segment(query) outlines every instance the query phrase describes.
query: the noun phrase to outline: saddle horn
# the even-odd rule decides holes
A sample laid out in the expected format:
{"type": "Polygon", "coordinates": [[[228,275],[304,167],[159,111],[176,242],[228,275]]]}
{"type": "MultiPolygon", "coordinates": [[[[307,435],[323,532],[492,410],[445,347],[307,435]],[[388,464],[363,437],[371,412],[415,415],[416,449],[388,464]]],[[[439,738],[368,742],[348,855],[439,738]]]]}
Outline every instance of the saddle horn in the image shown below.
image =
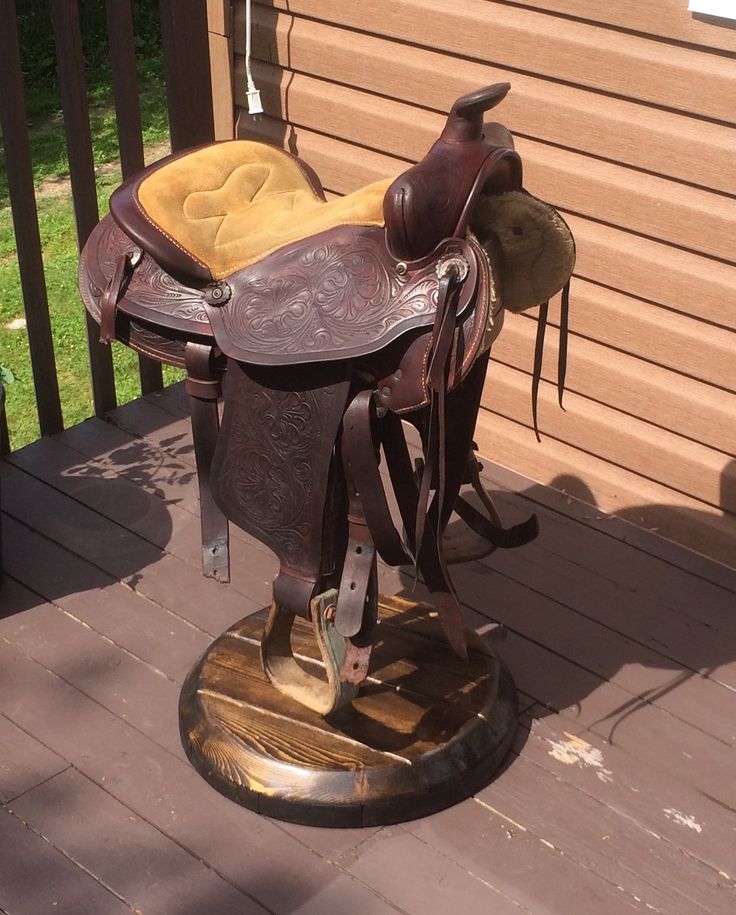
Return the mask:
{"type": "Polygon", "coordinates": [[[393,256],[401,260],[416,260],[432,252],[440,241],[447,237],[463,235],[474,201],[493,172],[495,192],[521,189],[521,161],[508,142],[497,143],[500,137],[506,142],[506,135],[494,129],[484,136],[483,113],[501,102],[510,89],[510,83],[499,83],[461,97],[453,105],[440,138],[433,145],[423,160],[395,180],[384,197],[384,213],[388,248],[393,256]]]}
{"type": "Polygon", "coordinates": [[[454,104],[448,116],[446,124],[439,140],[446,142],[465,142],[483,139],[483,114],[497,105],[503,100],[510,90],[510,83],[498,83],[460,97],[454,104]]]}

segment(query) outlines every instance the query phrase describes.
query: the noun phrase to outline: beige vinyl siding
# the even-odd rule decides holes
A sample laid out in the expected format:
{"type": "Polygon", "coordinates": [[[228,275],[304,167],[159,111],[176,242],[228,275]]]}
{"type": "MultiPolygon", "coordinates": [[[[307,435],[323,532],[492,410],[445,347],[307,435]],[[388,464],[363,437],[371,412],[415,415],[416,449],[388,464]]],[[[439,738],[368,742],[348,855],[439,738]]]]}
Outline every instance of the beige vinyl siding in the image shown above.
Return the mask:
{"type": "MultiPolygon", "coordinates": [[[[494,81],[510,80],[513,90],[493,115],[512,130],[524,162],[526,188],[560,208],[575,232],[579,250],[572,299],[568,392],[563,413],[555,404],[556,331],[549,331],[540,401],[541,446],[532,434],[529,394],[535,324],[529,316],[509,316],[493,352],[477,434],[481,453],[543,483],[553,483],[728,564],[736,565],[736,96],[736,32],[686,13],[686,0],[601,4],[588,0],[506,3],[484,0],[377,0],[359,5],[350,0],[273,0],[273,5],[254,4],[254,70],[267,115],[258,122],[239,112],[238,135],[263,138],[293,148],[316,169],[329,193],[346,193],[365,183],[397,173],[422,156],[441,128],[446,110],[458,95],[494,81]]],[[[234,94],[236,110],[245,103],[243,2],[233,3],[234,94]]]]}

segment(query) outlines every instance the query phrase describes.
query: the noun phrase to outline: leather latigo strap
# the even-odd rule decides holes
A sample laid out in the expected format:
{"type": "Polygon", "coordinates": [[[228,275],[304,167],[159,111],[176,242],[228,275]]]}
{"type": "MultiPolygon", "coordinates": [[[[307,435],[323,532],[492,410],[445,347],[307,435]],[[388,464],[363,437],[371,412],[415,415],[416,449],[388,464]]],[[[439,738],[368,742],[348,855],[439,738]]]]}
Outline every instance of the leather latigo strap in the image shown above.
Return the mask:
{"type": "MultiPolygon", "coordinates": [[[[537,535],[536,515],[509,529],[503,528],[494,507],[485,502],[488,518],[458,495],[469,461],[475,470],[477,463],[472,453],[472,435],[475,424],[475,405],[485,376],[486,359],[481,357],[477,369],[461,388],[449,396],[452,400],[446,440],[447,468],[443,497],[437,488],[426,512],[427,522],[423,528],[421,550],[415,550],[414,532],[420,495],[400,417],[390,413],[378,419],[372,396],[366,390],[355,396],[346,413],[342,441],[343,461],[350,494],[349,538],[335,620],[336,630],[346,638],[363,633],[370,622],[363,615],[370,604],[367,583],[375,564],[375,550],[388,565],[414,565],[426,583],[451,646],[462,658],[465,653],[465,630],[461,609],[443,554],[441,535],[454,508],[464,521],[495,547],[510,549],[527,543],[537,535]],[[392,485],[405,531],[405,540],[395,527],[378,467],[378,439],[382,444],[392,485]]],[[[431,479],[431,469],[425,469],[425,479],[431,479]]]]}
{"type": "MultiPolygon", "coordinates": [[[[537,442],[541,442],[538,420],[538,395],[542,374],[544,347],[548,317],[549,305],[548,301],[544,301],[539,306],[532,375],[531,395],[533,428],[537,442]]],[[[569,327],[569,308],[570,280],[563,287],[561,294],[558,352],[558,368],[557,377],[558,401],[560,408],[564,409],[563,404],[567,366],[567,358],[569,327]]]]}
{"type": "MultiPolygon", "coordinates": [[[[418,475],[414,472],[400,416],[390,413],[378,416],[374,398],[367,390],[356,394],[346,412],[342,438],[343,463],[350,496],[349,538],[335,621],[336,630],[346,637],[365,631],[366,621],[362,614],[369,605],[366,582],[375,564],[376,550],[388,565],[415,565],[428,587],[450,645],[462,657],[465,652],[465,630],[461,609],[444,557],[441,537],[453,510],[493,548],[515,548],[531,541],[538,532],[536,516],[506,530],[478,477],[478,465],[474,457],[472,435],[487,363],[484,353],[463,385],[449,396],[450,404],[443,442],[444,466],[424,467],[422,477],[434,493],[429,505],[423,509],[427,520],[421,531],[421,548],[416,551],[416,521],[421,500],[418,475]],[[405,532],[404,537],[395,528],[378,465],[378,445],[382,447],[405,532]],[[486,516],[458,495],[463,482],[472,482],[488,515],[486,516]],[[444,474],[444,486],[439,486],[439,474],[444,474]]],[[[422,432],[426,443],[428,418],[424,410],[422,432]]]]}
{"type": "Polygon", "coordinates": [[[343,466],[349,498],[348,521],[348,541],[336,611],[335,626],[344,637],[355,636],[364,627],[364,615],[370,601],[370,581],[375,572],[376,550],[389,565],[398,565],[414,561],[414,557],[407,549],[392,520],[378,466],[378,452],[379,446],[375,402],[371,391],[360,391],[353,399],[345,413],[341,443],[343,466]]]}

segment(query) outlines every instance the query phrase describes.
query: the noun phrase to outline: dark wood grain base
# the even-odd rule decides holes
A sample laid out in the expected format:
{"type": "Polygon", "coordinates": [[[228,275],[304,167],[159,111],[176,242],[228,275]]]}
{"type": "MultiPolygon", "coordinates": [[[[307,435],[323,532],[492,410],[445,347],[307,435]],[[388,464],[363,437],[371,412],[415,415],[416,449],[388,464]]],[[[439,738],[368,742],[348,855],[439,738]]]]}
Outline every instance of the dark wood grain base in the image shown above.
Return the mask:
{"type": "MultiPolygon", "coordinates": [[[[180,698],[180,730],[186,754],[199,773],[222,794],[262,814],[302,824],[349,827],[394,823],[433,813],[470,796],[488,783],[504,758],[513,738],[517,718],[515,686],[505,666],[474,633],[469,633],[469,662],[462,662],[452,654],[430,609],[398,598],[381,597],[380,620],[369,676],[350,712],[327,720],[273,689],[262,671],[258,649],[266,611],[237,623],[213,643],[188,676],[180,698]]],[[[321,674],[319,657],[309,624],[298,620],[292,635],[295,653],[310,673],[321,674]]]]}

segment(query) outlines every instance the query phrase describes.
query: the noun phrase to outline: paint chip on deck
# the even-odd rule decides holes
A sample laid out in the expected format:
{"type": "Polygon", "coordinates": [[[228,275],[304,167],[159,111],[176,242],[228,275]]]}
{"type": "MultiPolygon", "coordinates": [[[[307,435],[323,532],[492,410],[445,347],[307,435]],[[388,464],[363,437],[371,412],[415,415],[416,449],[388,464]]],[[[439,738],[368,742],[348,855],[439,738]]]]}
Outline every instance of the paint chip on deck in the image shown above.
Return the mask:
{"type": "Polygon", "coordinates": [[[565,740],[556,741],[546,738],[552,748],[549,752],[550,756],[567,765],[577,765],[581,768],[589,767],[595,770],[596,778],[605,783],[613,782],[613,775],[612,771],[604,767],[602,752],[577,736],[564,732],[565,740]]]}
{"type": "Polygon", "coordinates": [[[683,826],[690,828],[698,833],[702,833],[702,826],[696,822],[694,818],[690,815],[686,815],[676,809],[668,808],[663,810],[664,813],[667,818],[683,826]]]}

